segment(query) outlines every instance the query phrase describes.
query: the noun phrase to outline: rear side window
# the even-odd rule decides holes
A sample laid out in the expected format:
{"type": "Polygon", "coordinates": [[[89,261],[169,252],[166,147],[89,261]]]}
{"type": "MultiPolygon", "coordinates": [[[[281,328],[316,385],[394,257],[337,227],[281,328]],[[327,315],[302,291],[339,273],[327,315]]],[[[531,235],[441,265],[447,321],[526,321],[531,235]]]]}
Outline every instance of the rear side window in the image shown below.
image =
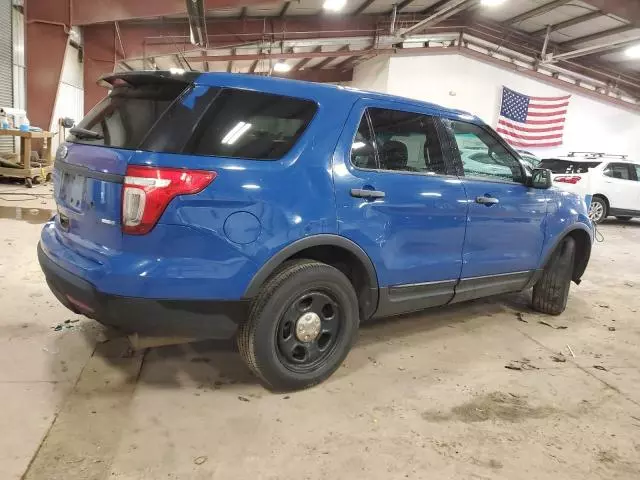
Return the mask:
{"type": "Polygon", "coordinates": [[[431,116],[415,113],[389,109],[369,108],[363,117],[352,146],[351,159],[353,165],[360,168],[378,169],[392,171],[403,171],[447,175],[447,165],[444,158],[436,124],[437,120],[431,116]],[[367,116],[373,129],[373,137],[369,128],[367,116]]]}
{"type": "Polygon", "coordinates": [[[232,89],[223,89],[218,94],[205,114],[185,148],[185,152],[197,155],[201,155],[263,160],[276,160],[287,154],[304,132],[316,113],[317,105],[312,101],[278,95],[232,89]]]}
{"type": "Polygon", "coordinates": [[[625,180],[633,180],[632,173],[630,169],[631,165],[620,163],[612,163],[607,166],[603,173],[606,176],[613,178],[625,180]]]}
{"type": "Polygon", "coordinates": [[[571,160],[555,159],[545,159],[541,161],[539,168],[542,168],[551,170],[553,174],[576,174],[587,173],[589,169],[597,167],[602,162],[583,162],[571,160]]]}
{"type": "Polygon", "coordinates": [[[113,89],[108,96],[93,109],[77,126],[76,133],[72,133],[69,138],[71,142],[127,149],[137,149],[143,140],[158,120],[168,108],[182,93],[186,89],[186,84],[178,83],[174,84],[154,84],[138,87],[118,87],[113,89]],[[89,131],[83,135],[82,130],[89,131]]]}

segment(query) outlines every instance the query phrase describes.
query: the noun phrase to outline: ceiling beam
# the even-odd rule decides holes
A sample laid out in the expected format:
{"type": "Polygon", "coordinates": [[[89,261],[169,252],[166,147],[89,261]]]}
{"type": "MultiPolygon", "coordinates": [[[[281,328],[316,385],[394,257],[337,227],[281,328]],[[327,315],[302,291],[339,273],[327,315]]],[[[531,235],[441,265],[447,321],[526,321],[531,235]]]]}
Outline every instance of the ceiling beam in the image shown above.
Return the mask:
{"type": "Polygon", "coordinates": [[[574,47],[583,43],[595,41],[607,38],[615,35],[624,34],[632,31],[636,29],[636,27],[629,25],[625,25],[623,26],[589,35],[581,37],[565,42],[560,43],[561,47],[570,48],[574,47]]]}
{"type": "MultiPolygon", "coordinates": [[[[185,0],[111,0],[107,1],[85,0],[73,0],[72,5],[72,19],[73,25],[84,25],[146,18],[161,17],[182,14],[186,14],[187,6],[185,0]]],[[[273,0],[228,0],[205,0],[204,5],[205,11],[209,10],[239,6],[238,3],[245,6],[272,3],[273,0]]],[[[50,0],[29,0],[29,8],[38,3],[46,3],[50,0]]]]}
{"type": "Polygon", "coordinates": [[[542,15],[558,8],[567,4],[573,0],[555,0],[550,2],[532,10],[525,12],[510,19],[506,20],[506,25],[511,25],[516,24],[535,17],[542,15]]]}
{"type": "MultiPolygon", "coordinates": [[[[572,19],[555,24],[551,24],[551,32],[555,32],[581,24],[595,19],[600,18],[606,14],[598,10],[572,19]]],[[[547,29],[545,28],[530,33],[535,36],[540,36],[546,34],[547,29]]]]}
{"type": "Polygon", "coordinates": [[[375,0],[365,0],[356,10],[352,12],[352,15],[358,15],[362,14],[365,10],[375,2],[375,0]]]}
{"type": "MultiPolygon", "coordinates": [[[[335,59],[334,55],[329,57],[315,65],[314,70],[321,70],[335,59]]],[[[334,54],[347,53],[347,56],[353,54],[353,52],[350,52],[349,45],[344,45],[346,46],[340,47],[336,52],[325,52],[322,54],[330,54],[328,53],[334,54]]]]}
{"type": "Polygon", "coordinates": [[[416,1],[414,0],[404,0],[398,3],[397,4],[397,12],[399,12],[410,5],[416,1]]]}
{"type": "Polygon", "coordinates": [[[635,25],[640,27],[640,3],[636,0],[583,0],[587,3],[609,14],[615,15],[626,20],[635,25]]]}
{"type": "Polygon", "coordinates": [[[605,53],[610,51],[635,44],[640,40],[640,36],[634,38],[619,40],[615,42],[606,43],[604,44],[591,46],[583,48],[550,56],[550,61],[564,60],[582,57],[590,55],[605,53]]]}
{"type": "Polygon", "coordinates": [[[291,5],[291,1],[286,1],[281,9],[279,13],[279,17],[283,19],[286,15],[291,5]]]}
{"type": "MultiPolygon", "coordinates": [[[[260,61],[260,59],[255,59],[249,69],[249,73],[255,73],[260,61]]],[[[262,53],[262,51],[263,50],[259,49],[259,53],[262,53]]]]}
{"type": "Polygon", "coordinates": [[[371,52],[381,54],[390,53],[394,53],[396,49],[390,48],[384,48],[372,50],[359,50],[349,51],[347,45],[338,50],[331,52],[292,52],[269,54],[264,53],[252,54],[220,55],[192,56],[187,57],[189,60],[200,61],[221,62],[251,60],[267,60],[277,58],[284,60],[288,59],[321,58],[328,58],[347,57],[355,55],[363,55],[371,52]]]}
{"type": "MultiPolygon", "coordinates": [[[[311,57],[308,57],[304,58],[299,62],[292,68],[292,71],[298,71],[300,70],[308,64],[312,59],[311,57]]],[[[322,51],[322,46],[318,46],[314,48],[313,53],[317,53],[322,51]]]]}
{"type": "Polygon", "coordinates": [[[406,36],[412,33],[416,33],[424,30],[452,16],[477,4],[479,0],[450,0],[444,3],[440,2],[432,7],[426,14],[426,18],[411,26],[401,31],[401,36],[406,36]],[[435,8],[439,6],[441,8],[435,8]]]}
{"type": "Polygon", "coordinates": [[[323,83],[339,83],[352,81],[353,77],[353,70],[327,69],[321,70],[317,70],[307,70],[294,72],[290,72],[281,74],[275,73],[272,76],[283,78],[323,83]]]}

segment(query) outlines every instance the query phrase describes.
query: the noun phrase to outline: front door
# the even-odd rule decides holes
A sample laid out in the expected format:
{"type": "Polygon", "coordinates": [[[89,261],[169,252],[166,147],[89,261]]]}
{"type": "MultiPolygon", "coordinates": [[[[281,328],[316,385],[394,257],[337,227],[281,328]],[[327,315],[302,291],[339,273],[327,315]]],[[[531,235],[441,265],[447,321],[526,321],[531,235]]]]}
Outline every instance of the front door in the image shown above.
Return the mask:
{"type": "Polygon", "coordinates": [[[495,132],[486,127],[462,121],[443,120],[453,140],[453,149],[460,162],[464,173],[463,182],[468,198],[468,220],[463,255],[462,279],[456,293],[456,301],[521,289],[527,283],[532,273],[538,266],[545,237],[545,220],[550,191],[533,189],[525,185],[526,180],[525,171],[516,156],[512,154],[495,132]]]}
{"type": "Polygon", "coordinates": [[[355,242],[369,255],[375,265],[381,290],[378,316],[390,315],[447,303],[452,297],[461,272],[466,212],[466,198],[462,184],[443,154],[440,140],[441,124],[437,118],[399,107],[397,102],[387,103],[360,101],[354,108],[348,120],[336,151],[333,164],[339,233],[355,242]]]}
{"type": "Polygon", "coordinates": [[[605,188],[604,192],[609,200],[610,208],[617,210],[640,210],[640,206],[638,204],[640,185],[636,180],[636,172],[634,165],[626,163],[611,163],[603,170],[605,188]]]}

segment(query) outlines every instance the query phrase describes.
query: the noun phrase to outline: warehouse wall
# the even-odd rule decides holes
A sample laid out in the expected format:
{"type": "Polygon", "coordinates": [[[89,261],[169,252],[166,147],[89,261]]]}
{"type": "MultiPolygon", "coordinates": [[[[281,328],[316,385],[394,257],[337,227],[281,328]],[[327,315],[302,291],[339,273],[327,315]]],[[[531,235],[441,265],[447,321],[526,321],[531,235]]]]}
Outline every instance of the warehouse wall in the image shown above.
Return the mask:
{"type": "Polygon", "coordinates": [[[381,92],[387,92],[389,71],[389,57],[385,56],[380,56],[364,62],[358,65],[354,70],[352,86],[365,90],[381,92]]]}
{"type": "MultiPolygon", "coordinates": [[[[69,117],[74,119],[77,123],[84,117],[84,88],[83,63],[79,60],[78,53],[78,49],[69,42],[66,48],[63,67],[51,124],[51,131],[58,132],[58,120],[63,117],[69,117]]],[[[58,145],[60,140],[57,136],[54,140],[54,146],[58,145]]]]}
{"type": "MultiPolygon", "coordinates": [[[[12,18],[13,10],[12,2],[4,0],[0,2],[0,106],[7,107],[13,107],[13,38],[12,29],[13,22],[12,18]]],[[[0,137],[0,153],[11,153],[14,149],[14,141],[9,137],[0,137]]]]}
{"type": "MultiPolygon", "coordinates": [[[[543,158],[575,151],[600,151],[608,153],[627,154],[640,159],[640,115],[623,108],[614,106],[591,98],[566,91],[509,70],[458,55],[392,57],[389,62],[388,72],[380,72],[386,84],[386,92],[418,99],[468,111],[477,115],[492,126],[496,126],[500,107],[501,89],[503,85],[530,96],[554,96],[572,94],[565,130],[564,145],[557,148],[529,149],[543,158]]],[[[369,89],[370,67],[359,76],[357,67],[353,87],[369,89]],[[358,83],[359,78],[367,79],[358,83]]]]}

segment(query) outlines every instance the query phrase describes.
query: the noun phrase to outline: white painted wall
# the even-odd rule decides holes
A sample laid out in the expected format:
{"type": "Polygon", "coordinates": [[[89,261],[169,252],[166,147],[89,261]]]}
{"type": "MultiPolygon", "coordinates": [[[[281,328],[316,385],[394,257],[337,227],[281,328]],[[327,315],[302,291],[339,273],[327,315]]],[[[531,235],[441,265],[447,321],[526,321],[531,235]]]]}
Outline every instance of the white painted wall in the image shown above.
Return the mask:
{"type": "MultiPolygon", "coordinates": [[[[84,114],[83,63],[78,61],[78,50],[69,43],[66,48],[63,68],[51,124],[51,131],[58,132],[58,120],[63,117],[72,117],[77,123],[83,118],[84,114]]],[[[59,136],[56,136],[53,143],[56,148],[60,141],[59,136]]]]}
{"type": "Polygon", "coordinates": [[[353,77],[352,86],[360,89],[385,93],[388,91],[389,61],[389,56],[379,56],[364,62],[356,66],[353,77]]]}
{"type": "Polygon", "coordinates": [[[359,74],[357,67],[352,86],[369,90],[372,86],[386,85],[386,89],[373,88],[377,90],[439,104],[468,111],[478,116],[495,128],[498,120],[502,85],[531,96],[556,96],[572,94],[565,129],[564,146],[556,148],[530,149],[539,156],[546,157],[565,154],[571,151],[599,151],[616,154],[626,154],[640,160],[640,114],[581,95],[566,91],[509,70],[458,55],[453,54],[438,56],[395,57],[389,58],[387,72],[381,67],[376,70],[368,66],[359,74]],[[370,78],[378,70],[382,78],[376,82],[370,78]]]}

